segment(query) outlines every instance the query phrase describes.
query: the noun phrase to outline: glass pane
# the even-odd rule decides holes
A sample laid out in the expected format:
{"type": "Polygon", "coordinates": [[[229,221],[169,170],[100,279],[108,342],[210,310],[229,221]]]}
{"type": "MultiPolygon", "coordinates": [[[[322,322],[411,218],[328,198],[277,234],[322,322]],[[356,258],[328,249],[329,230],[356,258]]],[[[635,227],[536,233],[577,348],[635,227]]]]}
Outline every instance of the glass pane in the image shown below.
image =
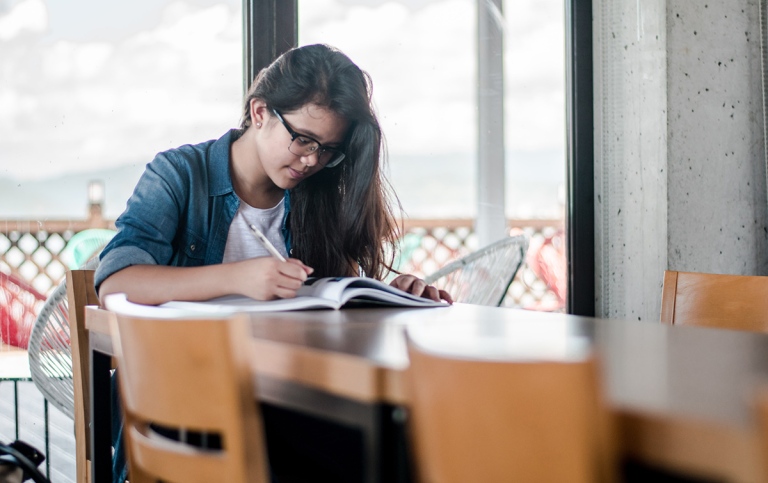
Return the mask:
{"type": "Polygon", "coordinates": [[[475,68],[474,47],[474,2],[462,0],[397,2],[336,0],[305,0],[299,2],[299,44],[326,43],[339,48],[372,76],[374,87],[374,97],[389,149],[391,179],[407,213],[412,217],[473,217],[475,212],[474,197],[474,170],[476,113],[474,103],[475,68]]]}
{"type": "MultiPolygon", "coordinates": [[[[299,44],[328,43],[341,49],[373,77],[374,96],[388,145],[390,179],[408,215],[399,268],[418,275],[425,275],[478,247],[471,223],[477,212],[477,157],[477,26],[477,2],[469,0],[304,0],[299,2],[299,44]]],[[[555,0],[522,0],[503,2],[505,87],[506,211],[513,232],[525,231],[532,239],[528,264],[519,273],[504,304],[547,310],[560,310],[564,307],[565,269],[563,238],[565,151],[564,20],[563,3],[555,0]]]]}
{"type": "Polygon", "coordinates": [[[512,222],[530,236],[530,242],[526,265],[518,277],[521,283],[511,288],[519,292],[520,305],[528,309],[564,311],[566,295],[566,272],[564,227],[565,179],[565,23],[563,2],[550,0],[517,0],[504,2],[505,32],[505,100],[507,216],[518,222],[512,222]]]}
{"type": "MultiPolygon", "coordinates": [[[[0,0],[0,163],[0,241],[15,249],[17,237],[30,230],[41,247],[54,232],[67,241],[78,231],[89,226],[89,182],[97,180],[104,185],[93,185],[90,191],[96,202],[103,197],[102,216],[109,221],[121,213],[138,177],[157,152],[188,143],[196,143],[219,137],[228,129],[238,125],[242,95],[242,36],[241,1],[219,0],[105,2],[98,0],[74,0],[63,2],[40,0],[0,0]],[[53,227],[51,220],[69,220],[69,228],[53,227]]],[[[0,259],[0,272],[21,274],[44,291],[61,276],[60,270],[49,277],[45,266],[28,257],[20,263],[0,259]]],[[[53,252],[53,266],[67,265],[53,252]]]]}

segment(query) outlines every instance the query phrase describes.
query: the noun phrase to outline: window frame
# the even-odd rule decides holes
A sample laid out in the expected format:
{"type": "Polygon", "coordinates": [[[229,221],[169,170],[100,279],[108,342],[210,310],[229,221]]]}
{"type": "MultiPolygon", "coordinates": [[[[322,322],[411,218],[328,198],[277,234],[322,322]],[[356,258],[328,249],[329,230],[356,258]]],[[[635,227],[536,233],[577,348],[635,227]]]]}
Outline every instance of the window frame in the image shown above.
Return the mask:
{"type": "MultiPolygon", "coordinates": [[[[566,213],[565,218],[567,277],[567,290],[566,311],[572,315],[595,316],[595,293],[594,150],[592,20],[592,0],[565,0],[566,74],[566,213]]],[[[298,45],[298,0],[243,0],[244,93],[257,73],[284,52],[298,45]]]]}

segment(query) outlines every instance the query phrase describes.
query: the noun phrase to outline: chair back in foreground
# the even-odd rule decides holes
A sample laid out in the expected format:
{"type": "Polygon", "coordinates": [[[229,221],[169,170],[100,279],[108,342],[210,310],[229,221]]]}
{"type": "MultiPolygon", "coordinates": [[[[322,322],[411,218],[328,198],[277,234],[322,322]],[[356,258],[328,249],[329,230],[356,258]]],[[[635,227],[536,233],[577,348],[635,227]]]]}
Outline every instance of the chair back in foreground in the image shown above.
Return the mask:
{"type": "Polygon", "coordinates": [[[758,449],[760,456],[761,465],[759,469],[761,473],[759,478],[755,478],[755,481],[768,482],[768,385],[763,381],[755,391],[755,395],[753,400],[754,414],[757,425],[757,433],[758,449]]]}
{"type": "Polygon", "coordinates": [[[665,271],[662,295],[661,322],[677,325],[689,325],[761,332],[768,332],[768,276],[749,276],[669,271],[665,271]]]}
{"type": "Polygon", "coordinates": [[[524,261],[528,245],[528,238],[522,234],[502,239],[449,264],[424,279],[427,284],[433,285],[450,293],[456,302],[490,306],[500,306],[505,298],[508,289],[517,272],[524,261]]]}
{"type": "Polygon", "coordinates": [[[90,269],[67,270],[66,281],[67,302],[74,402],[74,415],[76,454],[76,463],[77,483],[83,483],[90,480],[90,432],[87,427],[90,420],[90,408],[88,398],[90,394],[90,353],[88,332],[85,325],[85,307],[89,305],[99,305],[99,301],[94,284],[94,270],[90,269]]]}
{"type": "Polygon", "coordinates": [[[118,376],[124,420],[124,430],[131,483],[158,481],[185,483],[221,481],[267,483],[267,464],[262,427],[255,399],[255,387],[249,371],[246,350],[248,335],[247,316],[241,314],[228,317],[169,319],[134,316],[118,313],[113,316],[113,332],[116,336],[115,350],[118,358],[118,376]],[[166,430],[178,430],[181,434],[200,433],[210,440],[221,440],[220,449],[203,448],[163,436],[158,428],[166,430]]]}
{"type": "Polygon", "coordinates": [[[581,360],[560,361],[526,360],[513,361],[472,359],[435,353],[419,345],[408,336],[410,428],[414,451],[415,470],[421,483],[455,483],[473,481],[496,483],[515,481],[528,482],[590,483],[612,481],[615,475],[610,416],[598,390],[597,362],[591,355],[581,360]]]}

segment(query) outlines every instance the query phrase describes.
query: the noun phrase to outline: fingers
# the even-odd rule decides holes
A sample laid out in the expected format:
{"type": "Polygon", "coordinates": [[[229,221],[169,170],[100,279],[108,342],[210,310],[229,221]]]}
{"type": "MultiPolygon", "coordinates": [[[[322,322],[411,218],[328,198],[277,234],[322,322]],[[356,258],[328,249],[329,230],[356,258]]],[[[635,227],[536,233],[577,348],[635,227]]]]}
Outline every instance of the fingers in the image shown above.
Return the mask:
{"type": "Polygon", "coordinates": [[[400,275],[393,280],[390,284],[392,286],[399,289],[415,295],[421,295],[421,290],[417,294],[414,290],[413,286],[419,279],[411,275],[400,275]]]}
{"type": "Polygon", "coordinates": [[[290,298],[295,297],[297,291],[304,283],[313,270],[312,268],[305,265],[299,260],[295,259],[289,259],[285,262],[276,262],[276,268],[279,275],[275,280],[275,295],[280,298],[290,298]]]}
{"type": "Polygon", "coordinates": [[[439,298],[443,300],[449,304],[453,304],[454,302],[450,294],[444,290],[439,290],[439,298]]]}
{"type": "Polygon", "coordinates": [[[438,289],[432,286],[426,286],[424,290],[421,295],[421,297],[430,299],[434,301],[439,302],[440,300],[438,289]]]}
{"type": "MultiPolygon", "coordinates": [[[[307,274],[305,275],[310,275],[313,273],[314,269],[304,264],[304,263],[297,259],[292,258],[288,258],[290,259],[287,259],[287,263],[293,264],[298,266],[302,268],[302,270],[307,274]]],[[[306,276],[305,279],[306,281],[306,276]]]]}
{"type": "Polygon", "coordinates": [[[305,265],[300,261],[295,259],[290,259],[284,262],[272,257],[259,257],[242,262],[244,269],[239,272],[244,274],[242,285],[245,289],[243,294],[258,300],[270,300],[278,298],[294,298],[298,290],[302,287],[308,276],[313,272],[312,268],[305,265]]]}
{"type": "Polygon", "coordinates": [[[433,287],[430,287],[422,280],[413,276],[413,279],[409,286],[409,292],[414,295],[422,297],[429,298],[428,293],[428,289],[433,287]]]}
{"type": "Polygon", "coordinates": [[[438,302],[444,300],[450,304],[454,303],[452,297],[445,291],[426,284],[423,280],[411,275],[401,275],[394,279],[390,284],[394,287],[412,294],[438,302]]]}
{"type": "Polygon", "coordinates": [[[444,301],[449,304],[453,304],[453,300],[449,293],[444,290],[431,286],[427,286],[421,295],[421,296],[432,300],[437,302],[444,301]]]}

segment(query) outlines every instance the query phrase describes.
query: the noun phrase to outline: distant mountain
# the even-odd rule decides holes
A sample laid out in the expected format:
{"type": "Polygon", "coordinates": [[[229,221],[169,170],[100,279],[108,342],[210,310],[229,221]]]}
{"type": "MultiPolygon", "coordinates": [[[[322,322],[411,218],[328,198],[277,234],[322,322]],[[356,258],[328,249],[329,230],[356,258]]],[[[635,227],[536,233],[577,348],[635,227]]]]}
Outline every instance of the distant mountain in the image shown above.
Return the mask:
{"type": "MultiPolygon", "coordinates": [[[[458,154],[444,155],[391,155],[389,165],[390,179],[408,216],[412,218],[473,218],[477,211],[477,168],[475,154],[458,154]]],[[[509,218],[556,218],[562,216],[560,193],[565,173],[564,154],[557,152],[518,152],[509,153],[505,168],[506,188],[506,213],[509,218]]]]}
{"type": "MultiPolygon", "coordinates": [[[[0,177],[0,220],[24,218],[39,219],[79,219],[87,216],[87,188],[90,180],[103,180],[105,187],[104,217],[115,218],[124,210],[125,205],[145,167],[145,162],[113,168],[68,174],[63,176],[29,181],[21,181],[0,177]]],[[[408,216],[415,218],[472,217],[476,212],[476,168],[473,155],[464,154],[408,156],[392,154],[390,158],[388,173],[390,179],[408,216]]],[[[564,167],[557,153],[512,153],[506,167],[507,191],[507,214],[511,217],[556,217],[560,211],[558,199],[560,187],[563,181],[564,167]]]]}
{"type": "Polygon", "coordinates": [[[104,217],[111,218],[118,216],[125,208],[125,204],[144,169],[145,164],[135,164],[109,169],[72,173],[58,177],[24,181],[5,178],[0,178],[0,219],[16,218],[77,219],[86,217],[88,210],[88,183],[93,180],[100,180],[104,182],[105,190],[104,217]]]}

